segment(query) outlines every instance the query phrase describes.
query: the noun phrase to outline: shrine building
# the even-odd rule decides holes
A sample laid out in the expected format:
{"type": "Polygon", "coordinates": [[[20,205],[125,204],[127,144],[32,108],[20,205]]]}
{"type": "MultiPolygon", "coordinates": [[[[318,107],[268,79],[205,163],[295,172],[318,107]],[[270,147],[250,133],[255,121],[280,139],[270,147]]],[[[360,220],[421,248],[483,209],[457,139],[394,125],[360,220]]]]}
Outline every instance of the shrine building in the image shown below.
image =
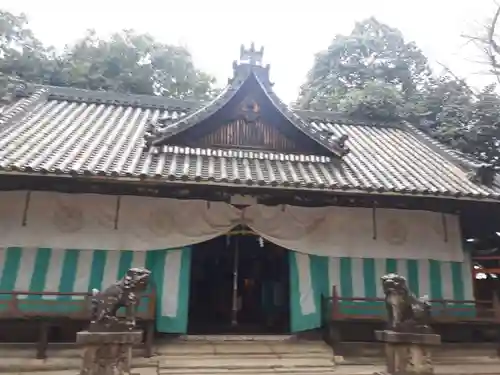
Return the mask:
{"type": "MultiPolygon", "coordinates": [[[[472,248],[468,239],[495,236],[500,200],[500,180],[494,168],[440,144],[413,125],[342,117],[336,113],[293,110],[274,93],[268,65],[263,65],[263,50],[243,48],[226,87],[213,101],[203,103],[148,96],[33,85],[18,90],[15,101],[1,109],[0,120],[0,319],[5,311],[25,317],[72,316],[77,305],[92,288],[102,289],[118,280],[131,265],[151,269],[154,281],[154,326],[157,333],[295,333],[319,328],[325,319],[321,302],[327,297],[356,298],[344,314],[370,314],[381,305],[380,277],[389,271],[405,275],[410,289],[418,295],[475,308],[452,314],[474,318],[479,309],[472,248]]],[[[492,301],[492,292],[483,291],[481,300],[492,301]]]]}

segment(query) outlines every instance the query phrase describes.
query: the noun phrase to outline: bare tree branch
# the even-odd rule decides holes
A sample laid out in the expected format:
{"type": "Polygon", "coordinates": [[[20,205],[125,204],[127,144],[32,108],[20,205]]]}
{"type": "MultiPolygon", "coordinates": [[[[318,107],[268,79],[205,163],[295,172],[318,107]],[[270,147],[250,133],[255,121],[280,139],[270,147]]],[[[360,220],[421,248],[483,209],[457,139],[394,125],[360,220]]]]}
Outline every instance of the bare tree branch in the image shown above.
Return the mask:
{"type": "Polygon", "coordinates": [[[493,71],[498,83],[500,84],[500,76],[498,70],[500,66],[497,59],[497,55],[500,55],[500,47],[495,40],[494,35],[495,37],[495,32],[499,17],[500,17],[500,6],[497,7],[490,25],[487,28],[487,46],[485,49],[485,51],[488,56],[490,60],[493,71]]]}
{"type": "Polygon", "coordinates": [[[463,34],[462,37],[466,39],[470,43],[474,43],[482,52],[486,58],[486,62],[490,67],[489,73],[494,75],[499,85],[500,85],[500,45],[496,39],[496,33],[497,27],[500,17],[500,5],[496,0],[494,3],[496,8],[491,20],[484,25],[485,34],[481,36],[467,35],[463,34]]]}
{"type": "MultiPolygon", "coordinates": [[[[447,73],[453,77],[456,81],[465,81],[459,77],[446,65],[445,64],[438,61],[435,62],[442,67],[445,71],[447,73]]],[[[466,88],[469,94],[474,97],[477,98],[478,94],[468,85],[465,85],[466,88]]]]}

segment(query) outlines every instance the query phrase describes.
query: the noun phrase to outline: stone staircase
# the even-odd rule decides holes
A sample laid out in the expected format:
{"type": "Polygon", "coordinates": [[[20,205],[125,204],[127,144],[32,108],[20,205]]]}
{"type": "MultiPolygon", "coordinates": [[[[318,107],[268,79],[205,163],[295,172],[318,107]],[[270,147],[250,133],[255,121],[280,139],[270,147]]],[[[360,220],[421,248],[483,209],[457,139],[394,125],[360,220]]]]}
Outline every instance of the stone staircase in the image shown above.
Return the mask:
{"type": "Polygon", "coordinates": [[[332,349],[322,342],[299,341],[287,336],[190,336],[182,338],[171,344],[158,349],[158,371],[160,375],[203,374],[245,374],[249,375],[266,374],[303,374],[320,375],[334,374],[335,367],[332,349]]]}
{"type": "MultiPolygon", "coordinates": [[[[385,370],[383,344],[344,343],[335,357],[331,348],[321,341],[310,341],[298,340],[285,336],[188,336],[158,347],[157,352],[159,360],[157,370],[160,375],[205,374],[217,375],[228,374],[244,374],[248,375],[267,374],[279,374],[286,375],[299,374],[322,375],[371,375],[385,370]]],[[[435,373],[451,375],[500,375],[500,361],[496,354],[494,345],[445,345],[437,348],[434,354],[435,373]]]]}

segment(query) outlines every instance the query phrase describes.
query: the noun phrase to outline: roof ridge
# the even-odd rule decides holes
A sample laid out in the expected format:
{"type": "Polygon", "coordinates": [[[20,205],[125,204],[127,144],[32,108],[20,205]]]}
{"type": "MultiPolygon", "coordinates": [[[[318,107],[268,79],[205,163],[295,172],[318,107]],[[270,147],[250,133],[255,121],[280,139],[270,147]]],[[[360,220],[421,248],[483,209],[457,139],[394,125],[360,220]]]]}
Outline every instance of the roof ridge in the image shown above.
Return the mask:
{"type": "Polygon", "coordinates": [[[153,146],[158,146],[167,139],[190,128],[201,121],[205,120],[231,100],[246,80],[246,78],[238,80],[236,84],[230,83],[224,87],[217,97],[210,102],[203,105],[191,113],[170,124],[166,124],[159,122],[149,122],[145,133],[146,147],[153,146]]]}
{"type": "Polygon", "coordinates": [[[465,154],[458,150],[452,148],[433,138],[407,121],[402,122],[404,129],[408,131],[418,139],[421,142],[435,152],[443,157],[448,161],[466,172],[470,181],[478,185],[494,185],[500,187],[500,176],[493,164],[484,162],[470,155],[465,154]]]}
{"type": "Polygon", "coordinates": [[[121,105],[145,108],[151,108],[167,110],[189,110],[200,106],[201,102],[169,98],[161,96],[149,95],[129,94],[112,91],[103,91],[83,89],[71,87],[56,86],[36,84],[28,84],[25,89],[18,93],[18,96],[32,96],[37,90],[44,89],[48,91],[48,98],[52,99],[74,101],[80,101],[90,103],[121,105]]]}
{"type": "Polygon", "coordinates": [[[315,129],[311,128],[309,123],[308,123],[292,109],[281,100],[271,87],[267,87],[262,83],[256,75],[255,78],[262,89],[274,105],[288,121],[304,134],[335,154],[337,156],[341,158],[349,153],[349,149],[345,144],[348,138],[347,134],[339,137],[336,137],[331,134],[325,134],[315,129]]]}
{"type": "Polygon", "coordinates": [[[45,88],[39,88],[28,96],[20,100],[10,107],[6,112],[0,113],[0,128],[8,127],[10,125],[16,123],[20,123],[25,117],[30,115],[31,111],[41,102],[46,100],[49,94],[49,90],[45,88]]]}
{"type": "Polygon", "coordinates": [[[408,131],[415,135],[418,140],[425,144],[435,152],[446,158],[449,161],[469,171],[470,171],[488,164],[479,160],[478,160],[471,156],[467,156],[461,153],[461,152],[450,147],[433,138],[412,124],[404,120],[401,124],[405,127],[403,129],[408,131]]]}
{"type": "Polygon", "coordinates": [[[368,118],[362,117],[349,116],[345,114],[340,112],[328,111],[321,111],[298,109],[292,109],[295,113],[304,118],[311,121],[334,121],[340,124],[345,125],[374,126],[385,127],[397,128],[401,129],[402,127],[400,123],[396,121],[391,121],[373,120],[368,118]]]}

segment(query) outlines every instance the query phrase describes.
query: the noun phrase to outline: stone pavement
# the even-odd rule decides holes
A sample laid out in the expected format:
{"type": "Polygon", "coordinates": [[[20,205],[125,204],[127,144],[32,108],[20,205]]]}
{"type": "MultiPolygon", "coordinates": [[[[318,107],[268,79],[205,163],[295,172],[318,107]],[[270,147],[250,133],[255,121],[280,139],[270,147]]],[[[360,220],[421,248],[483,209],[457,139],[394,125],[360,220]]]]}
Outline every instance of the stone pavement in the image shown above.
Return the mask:
{"type": "MultiPolygon", "coordinates": [[[[154,357],[149,359],[138,356],[133,361],[134,373],[138,375],[156,375],[158,370],[163,375],[215,375],[230,374],[261,375],[270,374],[293,375],[303,374],[318,375],[367,375],[384,369],[383,359],[378,352],[380,348],[368,350],[357,349],[344,357],[337,357],[335,366],[331,349],[323,342],[257,340],[253,341],[197,340],[193,341],[178,341],[157,345],[154,357]]],[[[80,351],[76,348],[60,350],[50,350],[48,360],[33,360],[34,349],[12,349],[0,347],[0,372],[4,374],[57,375],[77,375],[80,364],[80,351]]],[[[471,375],[500,374],[500,360],[493,355],[493,350],[458,349],[450,351],[442,350],[436,356],[436,374],[463,375],[471,375]]]]}
{"type": "MultiPolygon", "coordinates": [[[[176,375],[187,374],[199,374],[222,375],[234,374],[257,375],[267,374],[294,375],[304,374],[315,375],[326,375],[330,374],[337,375],[371,375],[375,372],[384,370],[384,366],[356,365],[350,365],[344,366],[340,365],[332,372],[319,371],[312,368],[308,370],[302,369],[284,371],[277,369],[267,372],[252,370],[249,371],[219,370],[212,372],[186,372],[182,371],[172,372],[168,372],[168,374],[176,375]]],[[[484,365],[479,366],[475,365],[464,366],[462,365],[450,365],[446,366],[438,365],[435,371],[435,375],[496,375],[500,374],[500,369],[497,364],[492,366],[484,365]]],[[[77,375],[79,370],[51,371],[12,372],[7,372],[2,374],[9,375],[77,375]]],[[[149,368],[135,368],[132,374],[141,375],[157,375],[156,368],[149,368]]]]}

